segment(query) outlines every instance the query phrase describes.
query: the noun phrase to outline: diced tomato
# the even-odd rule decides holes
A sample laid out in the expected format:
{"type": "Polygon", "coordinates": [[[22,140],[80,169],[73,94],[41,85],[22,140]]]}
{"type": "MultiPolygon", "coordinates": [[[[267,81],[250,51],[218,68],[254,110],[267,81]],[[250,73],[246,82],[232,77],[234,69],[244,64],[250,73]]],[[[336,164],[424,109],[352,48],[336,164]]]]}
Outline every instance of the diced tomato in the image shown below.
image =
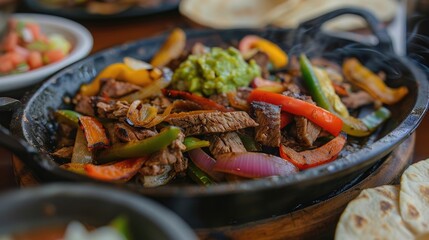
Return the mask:
{"type": "Polygon", "coordinates": [[[56,50],[50,50],[44,53],[43,55],[43,59],[46,64],[56,62],[62,60],[65,56],[62,50],[58,49],[54,49],[56,50]]]}
{"type": "Polygon", "coordinates": [[[23,58],[27,58],[29,54],[29,50],[28,50],[25,48],[20,46],[16,46],[15,50],[14,48],[14,52],[15,52],[22,56],[23,58]]]}
{"type": "Polygon", "coordinates": [[[7,51],[12,51],[14,50],[17,45],[18,47],[18,42],[19,38],[17,33],[15,32],[9,32],[5,38],[4,43],[4,49],[7,51]]]}
{"type": "Polygon", "coordinates": [[[28,55],[27,62],[31,69],[39,68],[39,67],[43,66],[42,54],[41,53],[36,51],[33,51],[28,55]]]}
{"type": "Polygon", "coordinates": [[[38,24],[30,22],[27,22],[25,25],[28,30],[32,33],[33,37],[35,40],[39,40],[42,34],[41,35],[40,26],[38,24]]]}
{"type": "Polygon", "coordinates": [[[8,27],[10,30],[15,31],[18,21],[16,19],[10,18],[8,22],[8,27]]]}
{"type": "Polygon", "coordinates": [[[11,60],[6,58],[7,57],[1,57],[0,60],[0,73],[7,73],[13,70],[14,69],[14,65],[11,60]]]}
{"type": "Polygon", "coordinates": [[[9,52],[5,55],[7,55],[7,59],[8,58],[11,60],[13,65],[15,66],[19,64],[20,63],[25,62],[25,58],[18,53],[16,52],[9,52]]]}

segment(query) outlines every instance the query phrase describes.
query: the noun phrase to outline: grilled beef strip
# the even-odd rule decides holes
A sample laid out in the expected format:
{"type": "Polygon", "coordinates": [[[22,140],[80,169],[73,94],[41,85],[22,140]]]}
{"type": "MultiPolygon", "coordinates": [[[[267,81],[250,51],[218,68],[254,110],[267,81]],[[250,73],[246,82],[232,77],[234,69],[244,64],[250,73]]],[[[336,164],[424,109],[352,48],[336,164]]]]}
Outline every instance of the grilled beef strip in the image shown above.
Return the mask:
{"type": "Polygon", "coordinates": [[[280,116],[281,110],[280,106],[273,105],[268,103],[255,101],[251,103],[252,112],[256,119],[256,122],[260,125],[255,128],[255,139],[263,145],[274,147],[278,147],[280,143],[281,138],[280,127],[280,116]]]}
{"type": "Polygon", "coordinates": [[[132,127],[127,124],[123,123],[117,123],[115,124],[114,125],[114,133],[115,135],[120,141],[125,142],[138,141],[157,135],[157,132],[153,130],[147,129],[139,129],[132,127]]]}
{"type": "Polygon", "coordinates": [[[298,142],[308,147],[314,146],[313,145],[314,141],[317,139],[321,131],[321,128],[312,122],[307,119],[307,118],[299,116],[294,117],[296,129],[296,135],[298,142]]]}
{"type": "Polygon", "coordinates": [[[246,149],[243,144],[239,136],[236,132],[228,132],[226,133],[218,134],[214,134],[209,137],[210,144],[209,148],[211,153],[215,156],[225,153],[234,152],[246,152],[246,149]]]}
{"type": "Polygon", "coordinates": [[[99,116],[103,118],[114,119],[121,119],[126,117],[129,107],[129,103],[125,101],[111,101],[107,103],[103,102],[98,102],[96,105],[98,117],[99,116]]]}
{"type": "Polygon", "coordinates": [[[143,168],[139,172],[143,175],[157,175],[162,174],[165,168],[162,167],[162,165],[173,165],[174,169],[176,173],[182,172],[187,169],[187,159],[183,155],[182,151],[186,150],[186,147],[183,142],[185,135],[182,133],[180,133],[178,139],[174,140],[168,147],[153,154],[150,157],[144,164],[143,168]]]}
{"type": "Polygon", "coordinates": [[[100,90],[99,95],[103,97],[118,98],[119,98],[128,94],[132,93],[141,89],[142,88],[138,86],[127,82],[119,81],[116,80],[112,78],[108,78],[106,79],[101,79],[101,86],[100,90]]]}
{"type": "Polygon", "coordinates": [[[210,95],[209,99],[210,99],[217,103],[226,107],[230,106],[229,105],[229,101],[227,96],[226,93],[222,93],[218,94],[214,94],[210,95]]]}
{"type": "Polygon", "coordinates": [[[174,101],[174,108],[172,111],[173,113],[182,112],[186,112],[198,110],[202,110],[203,109],[201,105],[192,101],[179,99],[174,101]]]}
{"type": "Polygon", "coordinates": [[[166,121],[173,125],[177,126],[182,128],[186,136],[193,135],[197,135],[211,133],[218,133],[234,131],[245,128],[259,126],[246,112],[242,111],[225,112],[213,111],[196,111],[194,112],[188,112],[184,113],[172,114],[166,121]]]}
{"type": "Polygon", "coordinates": [[[341,99],[343,103],[344,103],[346,107],[352,109],[356,109],[365,105],[371,104],[375,102],[376,100],[370,95],[366,92],[361,90],[360,91],[354,92],[349,93],[349,95],[341,99]]]}
{"type": "Polygon", "coordinates": [[[91,97],[78,94],[73,100],[73,101],[75,104],[75,111],[83,114],[89,116],[95,116],[95,114],[93,102],[91,97]]]}
{"type": "Polygon", "coordinates": [[[270,61],[269,57],[266,53],[259,51],[258,51],[248,60],[254,60],[257,65],[259,65],[259,66],[261,70],[261,76],[266,79],[269,77],[269,72],[268,68],[270,61]]]}

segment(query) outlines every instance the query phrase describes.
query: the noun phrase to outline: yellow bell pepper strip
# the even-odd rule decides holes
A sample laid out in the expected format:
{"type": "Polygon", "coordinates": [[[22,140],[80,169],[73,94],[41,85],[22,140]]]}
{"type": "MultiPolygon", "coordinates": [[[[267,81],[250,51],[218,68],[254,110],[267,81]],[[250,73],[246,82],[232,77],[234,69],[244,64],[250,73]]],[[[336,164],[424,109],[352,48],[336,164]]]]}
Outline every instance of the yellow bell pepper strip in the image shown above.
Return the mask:
{"type": "Polygon", "coordinates": [[[179,28],[175,28],[170,34],[160,49],[155,55],[152,59],[151,64],[152,66],[157,67],[162,67],[169,63],[172,60],[180,56],[184,49],[186,44],[186,36],[185,32],[181,29],[179,28]]]}
{"type": "Polygon", "coordinates": [[[186,137],[184,140],[183,144],[187,147],[186,148],[184,151],[184,152],[192,150],[197,148],[208,147],[210,144],[210,142],[205,140],[201,140],[197,138],[193,137],[186,137]]]}
{"type": "Polygon", "coordinates": [[[85,164],[84,167],[86,173],[89,177],[100,180],[105,181],[124,183],[131,179],[141,168],[143,164],[147,159],[146,157],[141,157],[139,158],[129,159],[117,162],[112,164],[104,165],[85,164]]]}
{"type": "Polygon", "coordinates": [[[302,100],[280,94],[257,90],[253,90],[250,94],[248,98],[248,102],[256,101],[260,101],[270,103],[276,105],[280,105],[283,112],[284,111],[296,115],[305,117],[317,125],[324,129],[330,133],[334,136],[338,136],[341,131],[343,123],[341,119],[335,115],[326,110],[322,108],[302,100]]]}
{"type": "Polygon", "coordinates": [[[276,68],[282,67],[288,64],[288,56],[279,46],[272,42],[263,38],[253,35],[247,35],[240,41],[239,45],[239,49],[242,54],[244,54],[251,49],[255,48],[267,54],[270,60],[276,68]]]}
{"type": "MultiPolygon", "coordinates": [[[[362,137],[370,135],[372,132],[362,119],[355,118],[350,115],[346,107],[336,93],[331,81],[326,71],[322,69],[313,67],[308,59],[305,55],[300,55],[300,65],[304,81],[311,95],[318,105],[335,114],[340,117],[344,124],[343,125],[342,130],[351,136],[362,137]]],[[[370,121],[373,123],[377,122],[379,125],[387,119],[388,115],[384,114],[376,114],[381,117],[376,121],[370,121]]],[[[384,112],[389,111],[384,108],[380,111],[384,112]]],[[[376,126],[372,125],[372,130],[375,130],[376,126]]]]}
{"type": "Polygon", "coordinates": [[[158,135],[151,137],[145,139],[141,141],[113,145],[112,147],[101,151],[100,153],[96,158],[97,163],[105,163],[123,159],[147,156],[155,152],[165,148],[178,138],[180,131],[180,129],[176,127],[167,127],[161,131],[158,135]]]}
{"type": "Polygon", "coordinates": [[[280,151],[280,156],[284,159],[288,161],[297,167],[301,170],[307,169],[313,167],[335,160],[343,148],[346,142],[346,137],[344,134],[340,134],[335,138],[330,141],[319,148],[297,152],[291,148],[281,145],[279,149],[280,151]]]}
{"type": "Polygon", "coordinates": [[[88,116],[81,116],[80,118],[79,116],[79,121],[85,136],[87,143],[88,148],[91,150],[102,148],[104,148],[110,145],[110,142],[106,134],[106,132],[102,124],[96,118],[88,116]]]}
{"type": "Polygon", "coordinates": [[[71,110],[59,110],[55,112],[55,115],[58,121],[58,122],[67,124],[73,127],[78,127],[79,125],[79,117],[83,115],[71,110]]]}
{"type": "Polygon", "coordinates": [[[187,173],[190,178],[199,184],[204,185],[202,186],[207,186],[211,185],[216,184],[209,176],[196,166],[195,165],[192,161],[188,161],[188,164],[187,173]]]}
{"type": "Polygon", "coordinates": [[[407,87],[403,86],[396,88],[392,88],[388,87],[380,77],[372,72],[364,66],[355,58],[351,58],[345,60],[343,64],[343,73],[348,80],[352,83],[366,91],[373,97],[378,100],[385,104],[391,105],[398,102],[408,94],[408,90],[407,87]]]}
{"type": "Polygon", "coordinates": [[[99,92],[100,88],[100,80],[106,78],[113,78],[117,80],[128,82],[133,84],[141,86],[145,86],[151,83],[152,81],[149,74],[149,71],[145,69],[135,70],[123,63],[116,63],[110,65],[103,70],[91,83],[82,85],[80,89],[80,94],[87,96],[91,96],[95,95],[99,92]]]}

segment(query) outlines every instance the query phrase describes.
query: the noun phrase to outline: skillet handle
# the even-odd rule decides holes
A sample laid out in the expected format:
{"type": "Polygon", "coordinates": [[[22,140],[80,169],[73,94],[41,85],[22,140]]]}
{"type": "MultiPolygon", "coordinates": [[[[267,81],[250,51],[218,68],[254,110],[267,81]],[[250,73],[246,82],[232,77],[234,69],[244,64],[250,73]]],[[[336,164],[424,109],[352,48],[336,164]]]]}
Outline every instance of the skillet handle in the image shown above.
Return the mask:
{"type": "Polygon", "coordinates": [[[300,43],[304,42],[305,37],[313,37],[320,32],[323,24],[330,20],[342,15],[349,14],[356,15],[362,17],[368,24],[372,32],[378,40],[378,44],[376,45],[381,51],[386,52],[392,53],[394,52],[391,38],[382,24],[373,14],[368,11],[364,9],[358,8],[342,8],[330,12],[310,20],[304,22],[299,25],[295,37],[295,43],[300,43]]]}
{"type": "MultiPolygon", "coordinates": [[[[16,155],[21,159],[25,160],[27,159],[31,159],[37,154],[34,148],[32,148],[29,144],[22,140],[12,135],[9,130],[0,124],[0,146],[4,147],[16,155]]],[[[21,101],[12,98],[6,97],[0,97],[0,112],[11,111],[15,111],[22,107],[21,101]]]]}

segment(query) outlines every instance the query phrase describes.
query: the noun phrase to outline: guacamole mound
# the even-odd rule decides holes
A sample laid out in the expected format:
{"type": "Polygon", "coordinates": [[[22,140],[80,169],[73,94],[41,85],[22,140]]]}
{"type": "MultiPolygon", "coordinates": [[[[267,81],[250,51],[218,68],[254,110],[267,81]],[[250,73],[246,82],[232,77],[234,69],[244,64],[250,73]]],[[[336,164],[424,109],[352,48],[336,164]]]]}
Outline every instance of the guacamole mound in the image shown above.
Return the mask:
{"type": "Polygon", "coordinates": [[[248,64],[243,58],[239,51],[232,47],[225,49],[214,47],[209,52],[202,55],[190,55],[174,72],[172,83],[172,87],[179,90],[192,92],[208,96],[217,93],[224,93],[235,90],[239,87],[247,86],[255,77],[260,76],[261,72],[260,68],[252,59],[248,64]]]}

